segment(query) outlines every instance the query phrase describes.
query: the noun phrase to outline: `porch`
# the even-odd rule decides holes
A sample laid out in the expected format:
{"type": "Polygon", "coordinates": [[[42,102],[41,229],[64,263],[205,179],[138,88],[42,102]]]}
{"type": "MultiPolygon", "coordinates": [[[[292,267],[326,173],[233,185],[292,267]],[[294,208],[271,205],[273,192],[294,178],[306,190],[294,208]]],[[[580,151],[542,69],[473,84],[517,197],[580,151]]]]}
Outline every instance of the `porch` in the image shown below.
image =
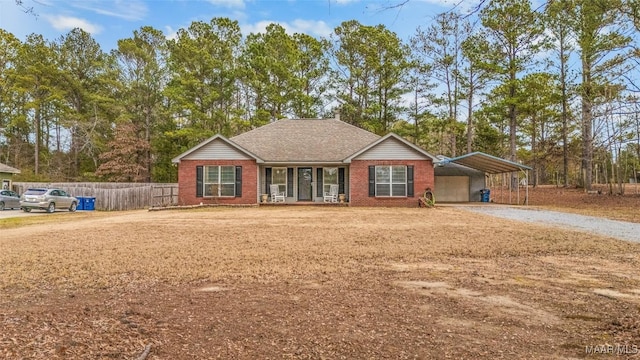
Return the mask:
{"type": "Polygon", "coordinates": [[[332,207],[348,207],[350,203],[346,202],[341,203],[339,202],[334,203],[326,202],[328,203],[322,202],[277,202],[275,203],[268,201],[264,203],[259,203],[259,207],[280,207],[284,206],[291,207],[302,207],[306,206],[319,207],[323,206],[332,207]]]}
{"type": "Polygon", "coordinates": [[[349,201],[349,168],[342,163],[336,164],[327,163],[319,164],[307,163],[303,164],[266,164],[258,167],[258,191],[259,197],[257,202],[261,205],[273,205],[277,206],[288,205],[299,205],[303,206],[316,205],[347,205],[349,201]],[[344,202],[330,203],[324,202],[324,194],[328,192],[331,185],[338,185],[338,194],[343,194],[344,202]],[[284,202],[274,202],[269,191],[272,185],[278,185],[278,192],[285,195],[284,202]],[[266,194],[266,202],[264,198],[266,194]]]}

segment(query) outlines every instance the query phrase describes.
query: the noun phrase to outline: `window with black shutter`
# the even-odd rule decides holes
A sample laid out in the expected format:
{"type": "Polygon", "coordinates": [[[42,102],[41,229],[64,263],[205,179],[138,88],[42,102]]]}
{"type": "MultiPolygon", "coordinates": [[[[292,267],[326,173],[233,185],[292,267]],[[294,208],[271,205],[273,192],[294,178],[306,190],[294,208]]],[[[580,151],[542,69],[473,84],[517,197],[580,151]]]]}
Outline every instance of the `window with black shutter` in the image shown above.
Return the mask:
{"type": "Polygon", "coordinates": [[[410,197],[414,197],[414,166],[407,166],[407,196],[410,197]]]}
{"type": "Polygon", "coordinates": [[[322,197],[323,195],[323,168],[317,168],[317,185],[316,187],[317,191],[317,195],[318,197],[322,197]]]}
{"type": "Polygon", "coordinates": [[[287,197],[291,197],[295,196],[293,194],[294,183],[293,185],[294,179],[294,169],[292,168],[287,168],[287,197]]]}
{"type": "Polygon", "coordinates": [[[269,166],[269,168],[265,168],[265,187],[264,194],[270,194],[270,187],[272,179],[272,170],[269,166]]]}
{"type": "Polygon", "coordinates": [[[374,197],[375,195],[375,166],[369,166],[369,197],[374,197]]]}
{"type": "Polygon", "coordinates": [[[203,166],[196,166],[196,197],[203,197],[203,166]]]}
{"type": "Polygon", "coordinates": [[[345,168],[339,168],[338,171],[338,180],[339,190],[339,194],[345,194],[345,168]]]}
{"type": "Polygon", "coordinates": [[[242,195],[242,167],[240,166],[236,166],[235,171],[235,196],[237,197],[241,197],[242,195]]]}

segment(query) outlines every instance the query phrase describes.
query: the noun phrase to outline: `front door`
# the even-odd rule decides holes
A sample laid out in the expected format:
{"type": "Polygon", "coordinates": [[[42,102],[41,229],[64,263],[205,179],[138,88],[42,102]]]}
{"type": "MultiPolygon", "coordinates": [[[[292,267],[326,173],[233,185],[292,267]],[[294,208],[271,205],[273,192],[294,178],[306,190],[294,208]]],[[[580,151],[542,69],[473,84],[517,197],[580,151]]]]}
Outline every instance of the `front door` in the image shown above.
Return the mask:
{"type": "Polygon", "coordinates": [[[311,201],[313,193],[312,190],[312,168],[298,168],[298,201],[311,201]]]}

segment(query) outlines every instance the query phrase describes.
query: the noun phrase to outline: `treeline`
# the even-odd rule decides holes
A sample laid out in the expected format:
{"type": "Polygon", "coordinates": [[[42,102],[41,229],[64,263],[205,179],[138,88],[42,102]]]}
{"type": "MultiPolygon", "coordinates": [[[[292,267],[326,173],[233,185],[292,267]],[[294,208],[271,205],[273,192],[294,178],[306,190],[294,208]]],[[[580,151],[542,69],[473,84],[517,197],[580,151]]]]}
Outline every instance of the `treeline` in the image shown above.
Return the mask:
{"type": "Polygon", "coordinates": [[[451,12],[438,15],[405,41],[382,25],[368,27],[354,20],[341,23],[328,38],[286,33],[283,27],[273,23],[262,33],[243,35],[237,21],[225,18],[194,22],[170,40],[159,30],[147,26],[134,31],[131,38],[119,40],[117,48],[106,53],[90,35],[79,28],[52,42],[35,33],[22,41],[0,28],[0,161],[22,170],[20,181],[91,181],[174,182],[177,172],[170,159],[216,133],[229,137],[282,118],[331,117],[339,107],[342,120],[382,135],[392,130],[435,154],[454,156],[477,150],[525,163],[534,168],[532,183],[578,184],[589,188],[594,181],[622,181],[635,176],[640,157],[640,130],[637,67],[640,56],[637,45],[639,7],[636,0],[551,0],[536,10],[527,0],[484,1],[481,8],[470,17],[451,12]]]}

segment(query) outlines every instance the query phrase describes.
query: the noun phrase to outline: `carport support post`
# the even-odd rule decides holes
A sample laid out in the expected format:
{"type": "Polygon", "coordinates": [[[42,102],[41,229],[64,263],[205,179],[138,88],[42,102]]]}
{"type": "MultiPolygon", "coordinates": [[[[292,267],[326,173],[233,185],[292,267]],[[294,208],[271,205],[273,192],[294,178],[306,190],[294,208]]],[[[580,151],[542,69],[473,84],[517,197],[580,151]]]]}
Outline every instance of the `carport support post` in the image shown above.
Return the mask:
{"type": "Polygon", "coordinates": [[[529,195],[528,188],[528,171],[524,170],[525,174],[526,181],[525,194],[526,192],[525,205],[529,206],[529,198],[528,193],[529,195]]]}
{"type": "MultiPolygon", "coordinates": [[[[519,193],[520,185],[520,181],[518,181],[517,184],[517,205],[521,204],[520,203],[520,191],[519,193]]],[[[515,175],[517,176],[513,176],[519,179],[519,175],[515,175]]]]}

